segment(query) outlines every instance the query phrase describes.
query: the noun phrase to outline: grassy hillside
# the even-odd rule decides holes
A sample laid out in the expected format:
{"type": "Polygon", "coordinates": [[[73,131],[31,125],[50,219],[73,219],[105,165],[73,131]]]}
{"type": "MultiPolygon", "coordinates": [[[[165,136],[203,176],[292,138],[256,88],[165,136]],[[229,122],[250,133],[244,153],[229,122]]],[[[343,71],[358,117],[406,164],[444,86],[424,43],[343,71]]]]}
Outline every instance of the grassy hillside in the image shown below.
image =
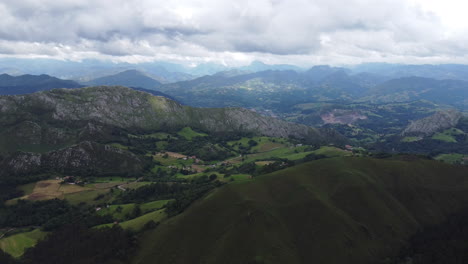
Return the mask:
{"type": "Polygon", "coordinates": [[[0,249],[14,257],[19,257],[23,254],[26,249],[35,246],[39,240],[43,239],[46,235],[46,233],[39,230],[38,228],[34,230],[29,232],[20,233],[0,239],[0,249]]]}
{"type": "Polygon", "coordinates": [[[307,163],[256,178],[252,181],[233,183],[217,190],[196,203],[183,213],[163,223],[156,229],[145,234],[141,240],[139,254],[134,260],[134,264],[159,263],[379,263],[398,251],[405,241],[421,227],[440,222],[449,214],[463,207],[468,200],[468,168],[452,166],[435,161],[423,160],[409,162],[398,160],[381,160],[349,157],[343,158],[324,159],[307,163]]]}

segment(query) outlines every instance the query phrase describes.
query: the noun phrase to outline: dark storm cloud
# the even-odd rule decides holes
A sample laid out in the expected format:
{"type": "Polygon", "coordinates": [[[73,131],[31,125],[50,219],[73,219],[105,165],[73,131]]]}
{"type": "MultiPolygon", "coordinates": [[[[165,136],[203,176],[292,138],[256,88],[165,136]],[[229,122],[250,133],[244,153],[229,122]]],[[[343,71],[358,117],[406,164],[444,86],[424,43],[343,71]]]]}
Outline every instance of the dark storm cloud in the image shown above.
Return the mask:
{"type": "Polygon", "coordinates": [[[457,33],[449,36],[437,16],[420,8],[409,0],[350,0],[346,1],[332,0],[286,0],[228,1],[216,0],[182,1],[118,0],[73,1],[31,0],[17,1],[5,0],[0,3],[0,54],[16,54],[24,56],[43,55],[64,58],[84,58],[88,56],[151,59],[167,58],[198,61],[216,60],[225,62],[263,58],[272,61],[288,61],[294,63],[317,62],[348,63],[392,58],[398,60],[436,57],[449,59],[468,51],[465,34],[457,33]]]}

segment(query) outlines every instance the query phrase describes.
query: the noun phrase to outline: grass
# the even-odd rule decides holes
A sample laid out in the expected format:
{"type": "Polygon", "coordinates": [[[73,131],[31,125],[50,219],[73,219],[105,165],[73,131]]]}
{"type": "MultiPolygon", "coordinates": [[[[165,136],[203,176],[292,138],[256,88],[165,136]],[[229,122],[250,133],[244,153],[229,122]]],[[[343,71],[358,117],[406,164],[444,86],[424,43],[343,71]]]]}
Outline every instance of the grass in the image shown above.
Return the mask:
{"type": "Polygon", "coordinates": [[[94,200],[100,195],[105,195],[109,193],[109,189],[92,189],[90,190],[77,193],[66,194],[64,198],[65,199],[72,204],[76,205],[82,203],[95,204],[105,202],[109,202],[112,200],[111,197],[106,197],[106,199],[102,200],[94,200]]]}
{"type": "Polygon", "coordinates": [[[159,200],[157,201],[156,201],[145,203],[141,205],[141,209],[143,212],[147,212],[159,209],[166,205],[169,202],[173,200],[159,200]]]}
{"type": "Polygon", "coordinates": [[[457,142],[455,137],[458,135],[460,135],[464,134],[464,132],[460,130],[455,128],[451,128],[435,134],[432,137],[432,139],[437,140],[443,141],[451,143],[455,143],[457,142]]]}
{"type": "Polygon", "coordinates": [[[462,162],[465,155],[456,153],[452,153],[448,154],[441,154],[435,157],[436,160],[439,160],[448,163],[453,164],[462,162]]]}
{"type": "Polygon", "coordinates": [[[0,249],[7,253],[16,258],[22,256],[27,248],[34,247],[37,243],[37,242],[45,237],[47,233],[43,232],[38,229],[29,232],[21,233],[6,237],[0,239],[0,249]]]}
{"type": "Polygon", "coordinates": [[[422,139],[421,137],[405,137],[401,139],[401,142],[414,142],[418,141],[422,139]]]}
{"type": "Polygon", "coordinates": [[[405,161],[347,157],[340,157],[313,161],[234,184],[228,184],[214,191],[194,204],[181,214],[161,223],[156,229],[144,233],[139,243],[141,247],[133,263],[138,264],[152,263],[156,260],[162,263],[246,263],[261,259],[266,263],[377,263],[391,254],[397,253],[408,238],[423,226],[428,226],[443,221],[446,216],[464,207],[468,198],[468,168],[426,160],[405,161]]]}
{"type": "Polygon", "coordinates": [[[132,138],[142,138],[140,139],[152,138],[156,139],[163,140],[168,138],[168,135],[170,138],[170,134],[162,132],[158,132],[156,133],[149,134],[143,135],[135,135],[129,134],[129,137],[132,138]]]}
{"type": "Polygon", "coordinates": [[[172,165],[179,166],[185,166],[193,164],[193,160],[192,159],[188,159],[184,160],[183,158],[184,158],[188,157],[185,155],[173,152],[165,152],[161,153],[157,153],[156,155],[153,155],[153,159],[156,161],[160,162],[163,166],[168,166],[172,165]],[[168,154],[167,155],[167,156],[164,155],[168,154]]]}
{"type": "Polygon", "coordinates": [[[414,142],[418,141],[422,139],[421,137],[405,137],[400,141],[405,142],[414,142]]]}
{"type": "Polygon", "coordinates": [[[135,206],[134,202],[130,204],[112,205],[106,208],[103,208],[96,213],[99,215],[110,215],[115,219],[122,221],[126,219],[127,215],[128,215],[132,212],[135,207],[135,206]]]}
{"type": "Polygon", "coordinates": [[[199,133],[193,130],[189,127],[185,127],[182,129],[177,133],[178,135],[183,137],[188,140],[191,140],[196,137],[204,137],[208,136],[207,134],[203,133],[199,133]]]}
{"type": "Polygon", "coordinates": [[[252,176],[247,174],[233,174],[235,175],[231,175],[230,178],[234,179],[234,181],[244,181],[251,180],[252,178],[252,176]]]}
{"type": "Polygon", "coordinates": [[[86,187],[77,185],[69,184],[61,184],[62,180],[44,180],[38,182],[25,185],[21,186],[20,188],[25,191],[25,195],[19,198],[7,201],[9,205],[13,204],[19,199],[23,199],[35,201],[39,200],[60,199],[64,199],[67,197],[73,197],[78,196],[79,193],[93,191],[92,187],[86,187]]]}
{"type": "Polygon", "coordinates": [[[328,157],[340,157],[352,155],[350,153],[342,149],[335,147],[326,146],[322,146],[317,150],[313,151],[314,154],[327,156],[328,157]]]}
{"type": "MultiPolygon", "coordinates": [[[[115,220],[123,221],[127,219],[128,215],[130,215],[134,209],[137,204],[133,203],[128,204],[112,205],[108,206],[110,207],[103,208],[96,213],[99,215],[111,215],[115,220]]],[[[157,200],[159,201],[154,201],[146,203],[141,204],[140,207],[141,210],[144,214],[149,213],[162,208],[169,202],[173,200],[157,200]]]]}
{"type": "Polygon", "coordinates": [[[284,139],[280,138],[262,137],[244,137],[239,140],[233,141],[228,142],[228,145],[234,148],[234,150],[239,151],[239,145],[243,146],[245,148],[249,146],[249,145],[248,141],[253,140],[257,142],[257,145],[252,147],[251,150],[253,152],[265,152],[270,151],[276,148],[285,147],[287,143],[288,142],[284,139]]]}
{"type": "Polygon", "coordinates": [[[254,163],[259,166],[263,166],[268,165],[275,162],[276,161],[258,161],[254,163]]]}
{"type": "MultiPolygon", "coordinates": [[[[108,203],[114,200],[115,196],[114,194],[110,193],[111,189],[121,184],[125,188],[134,189],[150,183],[148,182],[135,182],[136,178],[110,177],[104,177],[102,178],[96,178],[95,183],[82,186],[74,184],[60,184],[62,180],[45,180],[20,186],[19,188],[25,192],[25,196],[7,201],[6,204],[11,205],[16,203],[19,199],[36,200],[61,199],[65,199],[72,204],[87,203],[91,204],[108,203]],[[100,195],[101,199],[95,199],[100,195]]],[[[113,189],[114,193],[119,193],[121,191],[113,189]]]]}
{"type": "Polygon", "coordinates": [[[437,140],[443,141],[451,143],[455,143],[457,142],[455,138],[451,135],[443,133],[437,133],[432,136],[432,139],[437,140]]]}
{"type": "Polygon", "coordinates": [[[124,150],[128,150],[128,146],[123,145],[119,143],[112,143],[108,145],[110,145],[110,146],[120,149],[124,150]]]}
{"type": "MultiPolygon", "coordinates": [[[[150,221],[159,222],[163,221],[167,216],[165,212],[165,209],[160,209],[162,210],[157,210],[153,212],[145,214],[141,216],[131,220],[125,221],[118,224],[124,229],[129,230],[136,232],[137,232],[141,231],[146,223],[150,221]]],[[[108,223],[110,224],[105,224],[97,226],[95,227],[98,228],[107,227],[111,227],[115,224],[111,223],[108,223]]]]}
{"type": "Polygon", "coordinates": [[[133,177],[133,178],[122,177],[118,176],[120,177],[102,177],[94,178],[94,182],[96,183],[100,183],[117,182],[131,182],[136,180],[137,179],[133,177]]]}
{"type": "Polygon", "coordinates": [[[24,193],[24,195],[28,195],[32,193],[35,187],[36,183],[34,182],[32,183],[31,183],[19,186],[18,189],[23,191],[24,193]]]}
{"type": "Polygon", "coordinates": [[[299,160],[312,153],[319,155],[323,155],[329,157],[333,157],[348,156],[352,154],[344,150],[335,147],[325,146],[317,150],[311,151],[303,151],[307,148],[303,146],[301,147],[280,147],[266,152],[251,154],[246,155],[244,158],[244,162],[250,162],[255,161],[268,160],[272,158],[283,158],[291,160],[299,160]]]}

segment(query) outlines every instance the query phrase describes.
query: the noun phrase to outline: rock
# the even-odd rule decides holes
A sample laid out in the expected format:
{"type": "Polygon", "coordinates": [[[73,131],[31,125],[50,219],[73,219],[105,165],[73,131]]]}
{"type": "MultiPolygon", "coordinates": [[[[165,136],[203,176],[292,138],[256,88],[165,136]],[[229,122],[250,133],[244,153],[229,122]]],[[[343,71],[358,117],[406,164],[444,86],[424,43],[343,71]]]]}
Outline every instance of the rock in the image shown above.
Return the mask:
{"type": "Polygon", "coordinates": [[[189,126],[195,129],[208,132],[245,132],[274,137],[294,137],[316,143],[327,143],[345,140],[336,133],[334,138],[330,138],[329,133],[323,134],[321,130],[303,125],[288,122],[270,117],[266,117],[249,110],[241,108],[195,108],[182,105],[165,97],[157,96],[123,87],[113,86],[101,86],[76,89],[58,89],[50,91],[18,96],[8,96],[0,97],[0,127],[5,127],[23,121],[52,124],[59,123],[81,122],[87,124],[82,129],[83,136],[101,130],[97,124],[127,129],[133,128],[150,131],[161,131],[174,130],[189,126]]]}
{"type": "Polygon", "coordinates": [[[456,126],[458,122],[463,115],[459,111],[455,110],[445,110],[443,111],[439,111],[432,115],[419,120],[413,121],[408,125],[402,133],[403,136],[412,135],[416,135],[429,136],[437,132],[456,126]]]}

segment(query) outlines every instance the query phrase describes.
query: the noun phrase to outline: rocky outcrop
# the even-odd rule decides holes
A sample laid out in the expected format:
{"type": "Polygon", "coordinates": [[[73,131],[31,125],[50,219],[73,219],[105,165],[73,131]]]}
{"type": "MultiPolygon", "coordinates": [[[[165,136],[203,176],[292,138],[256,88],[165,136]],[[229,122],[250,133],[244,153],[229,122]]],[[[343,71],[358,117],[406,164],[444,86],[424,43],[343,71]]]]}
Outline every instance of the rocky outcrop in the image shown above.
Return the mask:
{"type": "Polygon", "coordinates": [[[88,141],[84,141],[79,144],[66,148],[60,150],[42,153],[16,152],[6,157],[0,161],[0,168],[2,168],[0,175],[4,174],[15,175],[35,174],[47,171],[69,174],[87,175],[88,173],[97,174],[104,172],[108,173],[111,172],[129,174],[141,172],[143,168],[143,162],[135,155],[127,151],[112,147],[108,145],[103,145],[88,141]]]}
{"type": "MultiPolygon", "coordinates": [[[[70,90],[66,89],[60,89],[32,94],[17,96],[8,96],[0,97],[0,128],[26,121],[47,123],[68,122],[87,122],[128,129],[133,128],[145,130],[162,130],[177,129],[188,126],[207,132],[251,132],[257,134],[276,137],[293,137],[316,142],[327,143],[344,139],[337,134],[337,138],[330,139],[328,133],[325,137],[320,130],[303,125],[291,123],[270,117],[266,117],[242,108],[194,108],[182,105],[164,97],[157,96],[123,87],[112,87],[103,86],[70,90]]],[[[96,130],[93,126],[87,125],[86,131],[96,130]]]]}
{"type": "Polygon", "coordinates": [[[439,111],[432,115],[419,120],[413,121],[408,125],[402,133],[402,135],[416,135],[429,136],[439,131],[450,128],[456,126],[458,122],[463,115],[459,112],[455,110],[446,110],[444,111],[439,111]]]}

